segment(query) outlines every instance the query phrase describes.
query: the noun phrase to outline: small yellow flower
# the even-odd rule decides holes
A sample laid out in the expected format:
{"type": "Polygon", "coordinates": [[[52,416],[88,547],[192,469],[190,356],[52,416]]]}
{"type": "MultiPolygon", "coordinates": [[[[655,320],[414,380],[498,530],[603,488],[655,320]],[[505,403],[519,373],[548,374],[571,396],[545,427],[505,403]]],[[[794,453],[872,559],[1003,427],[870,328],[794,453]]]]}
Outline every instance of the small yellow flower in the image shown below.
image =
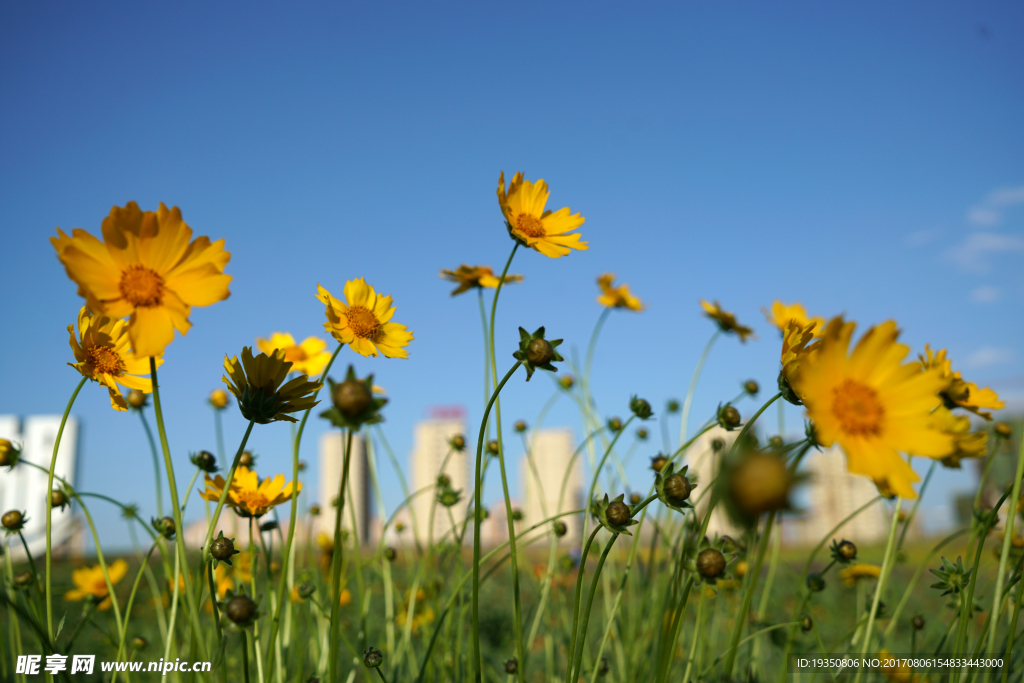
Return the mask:
{"type": "Polygon", "coordinates": [[[282,349],[285,353],[284,361],[292,363],[291,371],[314,377],[320,374],[331,358],[331,352],[326,350],[327,343],[322,339],[315,337],[308,337],[301,344],[297,344],[291,334],[286,333],[274,332],[269,340],[261,338],[257,339],[257,346],[261,352],[271,356],[276,349],[282,349]]]}
{"type": "Polygon", "coordinates": [[[846,454],[848,471],[882,482],[898,495],[907,498],[917,497],[911,485],[920,479],[899,452],[942,459],[953,450],[953,438],[934,428],[931,412],[941,403],[938,393],[944,382],[936,369],[922,371],[921,363],[902,363],[910,348],[897,342],[898,332],[894,320],[869,329],[849,354],[849,348],[855,325],[837,317],[829,322],[816,349],[797,364],[789,379],[791,387],[806,407],[820,444],[826,447],[838,442],[846,454]]]}
{"type": "Polygon", "coordinates": [[[623,284],[617,287],[612,286],[615,276],[610,273],[605,273],[598,277],[597,281],[602,293],[597,299],[598,303],[608,308],[623,308],[634,311],[642,311],[644,307],[643,303],[631,293],[627,284],[623,284]]]}
{"type": "Polygon", "coordinates": [[[951,360],[947,359],[945,348],[934,353],[927,344],[924,353],[920,358],[926,369],[935,369],[939,371],[945,384],[940,392],[946,407],[951,409],[959,407],[974,413],[987,420],[991,420],[991,413],[982,411],[981,408],[996,409],[1002,409],[1005,405],[999,398],[995,391],[989,388],[979,388],[976,384],[964,381],[959,371],[955,372],[951,370],[951,360]]]}
{"type": "Polygon", "coordinates": [[[862,563],[849,566],[843,569],[839,572],[839,576],[847,587],[851,587],[855,586],[858,580],[865,578],[879,578],[882,568],[876,565],[862,563]]]}
{"type": "MultiPolygon", "coordinates": [[[[108,610],[112,604],[101,566],[96,565],[91,567],[82,567],[72,571],[72,582],[75,588],[65,593],[64,600],[73,601],[81,601],[91,597],[101,600],[97,609],[108,610]]],[[[124,560],[118,559],[107,567],[111,585],[115,585],[123,579],[128,570],[128,565],[124,560]]]]}
{"type": "Polygon", "coordinates": [[[808,326],[802,326],[795,321],[790,321],[784,333],[781,354],[782,376],[789,382],[799,363],[809,357],[817,348],[817,344],[811,344],[813,337],[813,330],[808,326]]]}
{"type": "MultiPolygon", "coordinates": [[[[260,481],[256,472],[241,465],[236,471],[230,486],[226,503],[232,507],[240,517],[261,517],[274,507],[290,500],[294,494],[302,489],[302,482],[286,484],[284,475],[280,474],[273,478],[266,478],[260,481]]],[[[212,480],[208,473],[205,477],[206,489],[200,494],[203,498],[214,502],[219,501],[225,485],[225,479],[219,474],[212,480]]]]}
{"type": "Polygon", "coordinates": [[[210,393],[208,400],[212,407],[218,410],[222,410],[226,408],[229,400],[227,392],[222,389],[216,389],[210,393]]]}
{"type": "Polygon", "coordinates": [[[249,586],[252,580],[251,567],[252,567],[251,556],[248,552],[242,552],[235,556],[231,565],[220,561],[215,569],[215,581],[219,597],[224,597],[228,590],[236,589],[241,586],[249,586]]]}
{"type": "Polygon", "coordinates": [[[128,332],[134,352],[140,357],[160,357],[174,338],[175,329],[185,336],[192,325],[188,319],[192,306],[209,306],[228,297],[231,277],[222,273],[231,256],[223,248],[224,240],[212,243],[205,235],[192,240],[192,230],[182,219],[178,207],[168,209],[162,202],[156,212],[142,212],[135,202],[129,202],[124,208],[114,207],[102,224],[103,242],[82,229],[74,229],[70,238],[58,228],[58,236],[50,238],[70,278],[76,283],[90,310],[113,319],[129,317],[128,332]]]}
{"type": "Polygon", "coordinates": [[[700,302],[704,310],[704,314],[711,319],[717,324],[721,331],[728,333],[734,333],[738,335],[742,343],[746,342],[748,336],[755,338],[752,328],[740,325],[733,314],[722,309],[717,300],[713,304],[703,299],[700,302]]]}
{"type": "Polygon", "coordinates": [[[821,317],[809,317],[803,305],[799,303],[788,305],[778,300],[774,300],[771,310],[762,309],[768,322],[785,334],[790,323],[794,322],[802,328],[810,328],[815,337],[821,336],[825,325],[825,320],[821,317]]]}
{"type": "Polygon", "coordinates": [[[352,600],[352,595],[349,589],[343,588],[339,595],[339,604],[342,606],[346,606],[350,604],[352,600]]]}
{"type": "MultiPolygon", "coordinates": [[[[458,283],[458,287],[450,293],[454,296],[474,288],[497,288],[499,281],[499,277],[495,276],[492,269],[488,266],[470,266],[462,263],[456,270],[441,270],[441,277],[449,281],[458,283]]],[[[522,282],[523,275],[505,274],[504,285],[522,282]]]]}
{"type": "Polygon", "coordinates": [[[942,459],[942,464],[948,468],[961,469],[961,460],[979,458],[984,456],[987,449],[988,433],[984,431],[971,431],[970,417],[954,415],[946,406],[939,406],[932,415],[936,428],[952,437],[954,444],[954,450],[942,459]]]}
{"type": "Polygon", "coordinates": [[[580,241],[581,235],[577,233],[567,234],[584,223],[585,219],[578,213],[571,215],[569,207],[564,207],[555,212],[544,210],[550,193],[544,180],[533,182],[523,179],[523,172],[515,173],[506,193],[504,175],[502,171],[497,191],[499,203],[511,237],[518,242],[552,258],[556,258],[569,254],[572,249],[587,250],[589,244],[580,241]]]}
{"type": "Polygon", "coordinates": [[[312,395],[323,385],[312,381],[305,375],[301,375],[283,384],[292,366],[284,359],[285,351],[278,349],[271,355],[264,354],[254,357],[250,347],[243,347],[241,364],[237,357],[225,358],[225,368],[228,375],[221,378],[238,400],[243,417],[261,424],[266,424],[273,421],[284,421],[297,422],[295,418],[287,414],[311,408],[317,404],[312,395]]]}
{"type": "Polygon", "coordinates": [[[349,345],[352,350],[366,357],[378,355],[378,351],[387,358],[408,358],[408,353],[404,348],[415,337],[404,325],[390,322],[395,310],[392,304],[392,297],[377,294],[372,286],[367,285],[364,278],[347,281],[344,289],[345,303],[332,296],[329,291],[319,285],[317,298],[326,305],[327,320],[323,327],[338,341],[349,345]]]}
{"type": "Polygon", "coordinates": [[[74,325],[69,325],[70,344],[77,362],[69,365],[79,371],[82,375],[98,382],[108,389],[112,407],[116,410],[126,411],[128,406],[118,385],[148,393],[152,391],[151,378],[138,375],[149,375],[149,359],[138,357],[131,351],[126,320],[114,320],[104,316],[95,316],[84,306],[80,311],[78,319],[78,335],[75,334],[74,325]]]}

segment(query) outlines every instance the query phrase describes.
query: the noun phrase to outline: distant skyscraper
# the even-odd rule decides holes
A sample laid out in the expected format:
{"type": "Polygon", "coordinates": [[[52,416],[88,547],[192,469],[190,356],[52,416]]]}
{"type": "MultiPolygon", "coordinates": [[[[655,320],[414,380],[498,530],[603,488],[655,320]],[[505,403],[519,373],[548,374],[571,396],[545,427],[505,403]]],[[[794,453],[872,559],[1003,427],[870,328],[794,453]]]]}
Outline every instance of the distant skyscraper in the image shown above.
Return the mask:
{"type": "MultiPolygon", "coordinates": [[[[353,435],[349,471],[349,476],[341,529],[353,531],[353,511],[355,518],[355,529],[361,544],[369,543],[370,519],[370,485],[365,442],[362,435],[353,435]]],[[[319,499],[322,511],[317,520],[317,530],[333,536],[336,516],[334,502],[338,497],[343,471],[345,434],[339,430],[330,430],[321,437],[319,452],[319,499]]]]}
{"type": "MultiPolygon", "coordinates": [[[[847,471],[846,456],[838,446],[834,446],[823,452],[810,455],[807,459],[806,470],[811,476],[810,493],[810,511],[803,523],[800,543],[808,545],[817,543],[845,518],[877,496],[878,492],[872,481],[867,476],[851,474],[847,471]]],[[[888,531],[885,511],[880,501],[866,509],[844,525],[834,536],[838,539],[847,539],[857,543],[871,542],[885,537],[888,531]]]]}
{"type": "MultiPolygon", "coordinates": [[[[697,486],[692,495],[694,499],[701,499],[696,505],[698,519],[702,519],[713,495],[708,492],[718,474],[724,454],[728,451],[739,432],[738,430],[730,431],[716,426],[698,437],[685,453],[684,464],[689,466],[688,474],[696,476],[697,486]]],[[[707,529],[707,534],[711,539],[715,534],[736,536],[740,529],[731,522],[722,505],[717,505],[712,512],[707,529]]]]}
{"type": "MultiPolygon", "coordinates": [[[[584,497],[582,467],[579,456],[569,467],[574,452],[572,431],[564,428],[540,430],[532,434],[530,439],[532,462],[525,454],[522,458],[522,476],[524,496],[524,518],[520,529],[524,530],[559,513],[582,509],[584,497]],[[560,507],[558,501],[565,479],[565,494],[560,507]]],[[[560,518],[567,525],[567,534],[561,541],[565,543],[579,543],[582,524],[582,514],[560,518]]]]}
{"type": "MultiPolygon", "coordinates": [[[[451,508],[451,519],[446,508],[439,505],[434,506],[435,496],[433,490],[420,494],[414,498],[412,506],[415,517],[413,530],[419,542],[425,544],[431,539],[435,542],[451,532],[453,517],[457,526],[465,519],[472,496],[467,457],[469,446],[461,452],[453,451],[447,442],[451,437],[465,433],[465,415],[462,407],[433,408],[430,419],[417,423],[414,435],[414,446],[410,456],[410,470],[412,474],[411,493],[436,485],[438,475],[443,472],[449,477],[451,488],[462,492],[462,498],[458,504],[451,508]],[[433,507],[433,529],[431,534],[429,526],[433,507]]],[[[467,534],[468,539],[472,539],[472,534],[467,534]]]]}

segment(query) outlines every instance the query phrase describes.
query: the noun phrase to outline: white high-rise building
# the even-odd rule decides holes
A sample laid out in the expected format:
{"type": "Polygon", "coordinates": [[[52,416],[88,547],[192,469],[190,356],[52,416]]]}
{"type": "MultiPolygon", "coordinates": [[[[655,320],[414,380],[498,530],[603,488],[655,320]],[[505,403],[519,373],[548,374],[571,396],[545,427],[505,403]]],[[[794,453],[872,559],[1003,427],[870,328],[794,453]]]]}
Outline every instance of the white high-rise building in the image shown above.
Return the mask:
{"type": "MultiPolygon", "coordinates": [[[[700,499],[695,505],[698,515],[698,519],[702,519],[712,497],[708,489],[712,487],[721,467],[722,459],[739,433],[739,430],[729,431],[717,426],[700,435],[687,450],[684,457],[684,464],[689,466],[688,475],[695,476],[697,485],[690,500],[700,499]]],[[[733,524],[723,506],[717,505],[712,511],[707,530],[707,536],[712,539],[715,534],[726,535],[738,538],[739,528],[733,524]]]]}
{"type": "MultiPolygon", "coordinates": [[[[847,470],[845,453],[836,445],[821,453],[809,454],[806,463],[806,471],[811,475],[810,492],[810,513],[803,522],[800,542],[807,545],[816,544],[845,518],[877,496],[878,492],[870,478],[862,475],[850,474],[847,470]]],[[[837,540],[846,539],[861,544],[884,538],[888,532],[885,510],[881,501],[865,509],[834,534],[837,540]]]]}
{"type": "MultiPolygon", "coordinates": [[[[465,518],[473,494],[467,458],[472,446],[467,442],[467,448],[460,452],[453,450],[448,442],[453,436],[465,433],[464,411],[460,408],[434,409],[430,419],[417,423],[414,435],[414,446],[410,456],[411,494],[426,488],[432,489],[415,496],[412,505],[414,516],[412,524],[417,540],[422,544],[434,542],[452,533],[452,519],[458,526],[465,518]],[[436,498],[433,489],[436,485],[438,475],[444,472],[449,478],[451,487],[462,494],[460,502],[451,508],[451,517],[443,506],[433,504],[436,498]],[[433,530],[429,528],[433,508],[433,530]]],[[[471,541],[472,535],[467,533],[467,539],[471,541]]]]}
{"type": "MultiPolygon", "coordinates": [[[[342,524],[342,529],[352,532],[354,527],[361,545],[370,543],[370,481],[364,437],[360,434],[354,434],[352,440],[352,448],[342,524]]],[[[338,497],[343,471],[345,434],[341,430],[333,429],[321,436],[319,447],[319,502],[322,510],[316,524],[317,530],[333,537],[336,514],[334,503],[338,497]]]]}
{"type": "MultiPolygon", "coordinates": [[[[557,514],[582,508],[585,495],[581,462],[579,456],[571,463],[574,449],[572,430],[565,428],[539,430],[530,436],[530,453],[523,455],[521,474],[525,501],[523,510],[524,518],[520,529],[525,530],[540,522],[557,514]]],[[[574,544],[579,543],[582,528],[582,514],[560,518],[567,525],[567,534],[561,539],[561,543],[574,544]]]]}

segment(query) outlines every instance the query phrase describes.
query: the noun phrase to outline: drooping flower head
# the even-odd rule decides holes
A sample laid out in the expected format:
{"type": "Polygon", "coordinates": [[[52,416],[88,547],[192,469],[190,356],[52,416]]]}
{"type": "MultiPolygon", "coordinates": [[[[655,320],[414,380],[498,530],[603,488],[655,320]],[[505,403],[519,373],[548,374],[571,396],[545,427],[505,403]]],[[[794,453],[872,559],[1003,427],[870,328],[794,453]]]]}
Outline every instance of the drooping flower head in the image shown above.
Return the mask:
{"type": "Polygon", "coordinates": [[[377,294],[372,286],[368,285],[363,278],[345,282],[343,302],[333,297],[328,290],[319,285],[317,298],[326,305],[327,321],[323,327],[338,341],[349,345],[352,350],[366,357],[382,354],[389,358],[408,358],[408,353],[405,348],[414,337],[412,333],[403,325],[391,321],[395,308],[392,304],[392,297],[377,294]]]}
{"type": "Polygon", "coordinates": [[[69,325],[70,344],[77,362],[68,364],[85,376],[98,382],[108,389],[112,407],[116,410],[126,411],[129,407],[118,385],[148,393],[152,391],[151,378],[138,376],[150,374],[148,359],[138,357],[132,352],[127,327],[127,320],[114,320],[104,316],[95,316],[85,307],[81,308],[78,319],[78,335],[74,325],[69,325]]]}
{"type": "Polygon", "coordinates": [[[292,364],[291,371],[314,377],[320,374],[331,358],[331,353],[326,350],[327,343],[322,339],[315,337],[308,337],[301,344],[297,344],[292,335],[287,333],[274,332],[269,339],[258,338],[256,343],[259,350],[265,354],[270,355],[279,348],[285,352],[285,361],[292,364]]]}
{"type": "Polygon", "coordinates": [[[816,350],[817,344],[811,344],[813,337],[813,332],[809,325],[803,326],[791,319],[784,332],[781,350],[781,368],[778,380],[778,385],[784,399],[795,405],[802,405],[802,401],[793,391],[790,383],[790,379],[799,363],[806,358],[816,350]]]}
{"type": "Polygon", "coordinates": [[[825,319],[819,316],[809,317],[803,305],[799,303],[788,305],[776,299],[772,305],[771,310],[762,309],[768,322],[779,329],[781,333],[785,334],[790,323],[794,322],[802,328],[809,328],[813,333],[815,337],[820,337],[825,325],[825,319]]]}
{"type": "Polygon", "coordinates": [[[522,172],[516,173],[506,191],[503,171],[500,176],[497,192],[499,202],[510,236],[521,244],[552,258],[556,258],[569,254],[571,250],[588,250],[588,243],[580,241],[581,235],[577,233],[567,234],[584,223],[585,219],[579,213],[571,214],[569,207],[564,207],[555,212],[545,209],[549,194],[545,181],[541,179],[535,182],[524,180],[522,172]]]}
{"type": "Polygon", "coordinates": [[[208,306],[229,297],[228,286],[232,278],[222,272],[230,258],[222,240],[212,243],[205,235],[192,240],[192,230],[182,219],[180,210],[176,207],[168,209],[162,202],[156,212],[142,211],[135,202],[129,202],[124,208],[114,207],[102,224],[103,242],[82,229],[74,229],[70,238],[58,228],[58,236],[50,238],[69,276],[78,286],[78,293],[85,298],[90,311],[114,319],[129,317],[128,334],[136,355],[143,358],[162,356],[167,345],[173,341],[175,328],[184,336],[192,326],[188,318],[192,306],[208,306]]]}
{"type": "Polygon", "coordinates": [[[631,293],[627,284],[623,284],[617,287],[613,287],[614,274],[605,273],[598,277],[597,282],[602,293],[597,299],[598,303],[608,308],[623,308],[634,311],[642,311],[644,307],[643,303],[631,293]]]}
{"type": "MultiPolygon", "coordinates": [[[[470,266],[462,263],[456,270],[441,270],[441,277],[449,281],[458,283],[458,287],[452,291],[450,295],[455,296],[471,289],[492,288],[497,288],[499,281],[499,277],[494,275],[492,268],[488,266],[470,266]]],[[[523,281],[523,275],[505,274],[504,285],[516,283],[523,281]]]]}
{"type": "MultiPolygon", "coordinates": [[[[302,489],[301,482],[286,482],[283,474],[260,481],[256,472],[241,465],[235,473],[230,486],[226,502],[240,517],[261,517],[274,507],[290,500],[294,494],[302,489]]],[[[218,502],[226,484],[224,478],[218,474],[215,478],[205,475],[206,489],[200,494],[204,499],[218,502]]]]}
{"type": "Polygon", "coordinates": [[[756,338],[752,328],[739,324],[734,315],[730,312],[723,310],[717,300],[713,304],[703,299],[700,302],[706,316],[713,320],[722,332],[729,333],[733,333],[739,336],[741,342],[745,343],[748,337],[752,337],[756,338]]]}
{"type": "Polygon", "coordinates": [[[266,424],[273,421],[298,421],[289,414],[310,408],[318,403],[313,396],[322,383],[310,382],[307,375],[301,375],[283,384],[291,368],[291,363],[284,360],[285,350],[278,349],[271,355],[264,354],[254,357],[250,347],[244,347],[239,361],[237,356],[230,358],[225,357],[225,368],[228,375],[221,378],[237,399],[243,417],[261,424],[266,424]]]}
{"type": "Polygon", "coordinates": [[[935,429],[931,413],[941,402],[938,394],[944,383],[937,370],[923,370],[920,362],[902,363],[910,348],[897,342],[898,331],[893,320],[867,330],[850,354],[849,348],[855,325],[837,317],[829,322],[815,351],[799,362],[790,377],[792,388],[805,405],[820,444],[827,447],[837,442],[846,452],[848,471],[865,475],[906,499],[917,497],[911,484],[920,479],[899,452],[936,458],[944,457],[953,450],[953,441],[949,435],[935,429]]]}
{"type": "Polygon", "coordinates": [[[944,406],[939,406],[932,415],[936,429],[948,434],[953,438],[954,447],[952,451],[940,461],[946,468],[961,469],[961,460],[966,459],[982,458],[987,450],[988,432],[981,430],[971,431],[971,421],[969,417],[962,415],[956,415],[944,406]]]}
{"type": "Polygon", "coordinates": [[[920,358],[926,369],[936,369],[941,375],[945,384],[940,392],[946,407],[950,409],[963,408],[978,415],[986,420],[991,420],[991,413],[980,409],[986,408],[991,409],[1002,409],[1005,405],[999,398],[995,391],[989,388],[980,388],[974,383],[964,381],[959,371],[953,372],[951,366],[951,360],[947,359],[945,348],[934,353],[927,344],[924,352],[920,358]]]}
{"type": "MultiPolygon", "coordinates": [[[[75,588],[65,593],[64,600],[73,601],[81,601],[91,598],[99,601],[98,610],[105,610],[110,609],[112,603],[102,569],[100,565],[89,567],[83,567],[73,570],[71,578],[75,588]]],[[[115,585],[123,579],[128,570],[128,565],[123,559],[119,559],[107,566],[111,585],[115,585]]]]}

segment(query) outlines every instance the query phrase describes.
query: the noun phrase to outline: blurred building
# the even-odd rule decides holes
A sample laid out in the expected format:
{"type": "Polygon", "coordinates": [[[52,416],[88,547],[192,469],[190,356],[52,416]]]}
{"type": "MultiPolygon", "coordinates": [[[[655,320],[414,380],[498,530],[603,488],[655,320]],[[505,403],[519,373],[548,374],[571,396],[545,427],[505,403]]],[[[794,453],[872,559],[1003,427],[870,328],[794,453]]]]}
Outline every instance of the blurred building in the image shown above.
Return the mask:
{"type": "MultiPolygon", "coordinates": [[[[426,488],[432,489],[415,496],[411,505],[414,518],[409,520],[415,538],[422,544],[427,544],[431,539],[435,542],[447,534],[451,537],[452,521],[458,526],[465,519],[472,496],[468,463],[469,446],[461,452],[453,451],[448,442],[453,436],[465,434],[465,412],[460,406],[432,408],[428,419],[417,423],[415,427],[413,449],[410,455],[411,495],[426,488]],[[442,472],[449,477],[451,487],[462,494],[461,500],[450,509],[451,517],[444,507],[434,504],[437,478],[442,472]],[[433,509],[433,530],[429,526],[433,509]]],[[[467,537],[471,542],[472,534],[467,533],[467,537]]]]}
{"type": "MultiPolygon", "coordinates": [[[[581,462],[578,457],[573,463],[573,438],[571,430],[566,428],[540,430],[532,433],[529,441],[530,451],[522,456],[521,477],[524,495],[523,518],[520,529],[525,530],[538,523],[557,514],[582,508],[585,495],[581,462]],[[564,486],[564,494],[560,506],[559,501],[564,486]]],[[[582,514],[560,518],[567,525],[567,534],[560,541],[565,544],[579,544],[582,531],[582,514]]]]}
{"type": "MultiPolygon", "coordinates": [[[[0,419],[0,436],[22,448],[21,460],[40,466],[42,470],[22,464],[0,474],[0,511],[19,510],[26,514],[27,521],[23,533],[30,552],[37,557],[45,553],[46,541],[46,510],[49,503],[48,472],[58,431],[62,420],[61,416],[29,416],[22,422],[17,416],[3,415],[0,419]]],[[[73,511],[73,506],[69,505],[63,509],[54,509],[51,518],[51,535],[53,552],[59,555],[80,554],[84,551],[84,538],[82,528],[73,511]]],[[[78,420],[70,415],[65,424],[55,464],[54,474],[74,486],[76,482],[78,433],[78,420]]],[[[15,557],[24,557],[24,550],[15,535],[9,546],[15,557]]],[[[60,486],[59,481],[54,480],[54,489],[60,486]]]]}
{"type": "MultiPolygon", "coordinates": [[[[352,532],[354,528],[361,544],[370,543],[370,484],[365,441],[361,434],[354,434],[352,440],[352,448],[342,524],[342,529],[352,532]]],[[[343,472],[345,433],[340,430],[332,429],[321,436],[319,447],[319,502],[322,510],[316,521],[316,530],[333,537],[336,517],[335,501],[338,497],[343,472]]]]}
{"type": "MultiPolygon", "coordinates": [[[[708,489],[712,487],[721,467],[722,459],[739,433],[739,430],[729,431],[717,426],[701,434],[685,452],[683,464],[688,465],[688,474],[692,479],[695,475],[697,486],[692,495],[691,500],[699,500],[695,503],[699,520],[703,518],[712,497],[708,489]]],[[[707,529],[707,536],[712,539],[715,534],[739,537],[740,529],[731,522],[723,506],[717,505],[712,512],[707,529]]]]}
{"type": "MultiPolygon", "coordinates": [[[[820,453],[811,452],[805,461],[805,470],[811,477],[809,490],[810,510],[798,526],[800,530],[797,541],[801,545],[816,545],[843,520],[859,508],[878,496],[878,491],[869,477],[851,474],[847,470],[846,457],[842,450],[836,445],[820,453]]],[[[859,544],[867,543],[885,538],[888,532],[887,515],[881,500],[847,522],[835,535],[836,540],[847,539],[859,544]]]]}

